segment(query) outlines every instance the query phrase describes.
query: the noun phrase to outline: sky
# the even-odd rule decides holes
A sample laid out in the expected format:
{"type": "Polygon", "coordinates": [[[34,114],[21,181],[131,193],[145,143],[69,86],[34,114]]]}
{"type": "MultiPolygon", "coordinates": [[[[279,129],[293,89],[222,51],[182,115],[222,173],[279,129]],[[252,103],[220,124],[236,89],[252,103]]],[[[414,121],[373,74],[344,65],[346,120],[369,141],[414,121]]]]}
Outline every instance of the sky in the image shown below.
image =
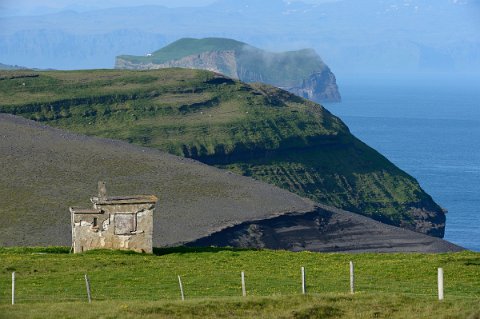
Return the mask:
{"type": "Polygon", "coordinates": [[[8,15],[36,15],[54,13],[67,10],[72,10],[81,12],[84,11],[117,7],[125,7],[147,5],[160,5],[169,7],[202,6],[213,3],[216,0],[178,0],[174,1],[168,0],[138,0],[134,1],[130,0],[104,0],[100,1],[96,0],[0,0],[0,9],[4,12],[0,12],[3,16],[8,15]]]}
{"type": "Polygon", "coordinates": [[[30,67],[62,69],[91,68],[108,68],[113,67],[116,56],[125,54],[140,55],[155,51],[172,42],[184,37],[223,37],[235,39],[269,51],[280,51],[313,48],[332,69],[341,73],[373,73],[448,72],[477,73],[480,68],[480,0],[282,0],[286,3],[306,1],[314,6],[282,6],[279,0],[226,0],[0,0],[0,63],[30,67]],[[178,9],[140,7],[146,5],[159,5],[178,9]],[[224,1],[220,6],[207,6],[217,1],[224,1]],[[327,1],[335,4],[322,6],[327,1]],[[111,8],[117,9],[97,11],[111,8]]]}
{"type": "MultiPolygon", "coordinates": [[[[100,1],[96,0],[0,0],[0,14],[4,16],[21,15],[33,15],[53,13],[66,10],[72,10],[81,12],[84,11],[117,7],[126,7],[148,5],[159,5],[169,7],[200,7],[214,3],[216,0],[134,0],[104,0],[100,1]]],[[[304,0],[301,2],[310,3],[321,3],[335,1],[339,0],[304,0]]],[[[300,0],[285,0],[285,2],[294,2],[300,0]]]]}

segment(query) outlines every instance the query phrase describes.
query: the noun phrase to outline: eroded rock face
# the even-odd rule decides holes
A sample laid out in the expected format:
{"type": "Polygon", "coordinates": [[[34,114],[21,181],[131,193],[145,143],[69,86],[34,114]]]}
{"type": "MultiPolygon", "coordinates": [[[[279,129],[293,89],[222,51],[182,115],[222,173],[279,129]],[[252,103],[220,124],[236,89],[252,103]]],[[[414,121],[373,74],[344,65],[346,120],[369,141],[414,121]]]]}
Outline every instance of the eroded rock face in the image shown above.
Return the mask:
{"type": "Polygon", "coordinates": [[[132,62],[119,58],[116,59],[115,68],[119,69],[142,70],[170,68],[178,67],[182,68],[201,69],[221,73],[232,78],[238,79],[237,66],[234,51],[212,51],[208,52],[204,52],[200,54],[187,56],[177,60],[173,60],[163,63],[155,64],[157,63],[151,63],[141,64],[132,62]]]}
{"type": "Polygon", "coordinates": [[[340,102],[341,98],[336,81],[335,76],[328,68],[322,71],[313,73],[311,76],[306,79],[304,79],[301,86],[288,88],[283,88],[290,92],[310,100],[318,102],[324,101],[335,102],[340,102]]]}
{"type": "Polygon", "coordinates": [[[160,62],[153,57],[140,60],[125,56],[116,57],[115,69],[145,70],[177,67],[207,70],[217,72],[232,78],[241,80],[248,83],[259,82],[270,84],[316,102],[340,102],[341,99],[335,76],[314,50],[308,49],[284,53],[271,53],[244,44],[234,49],[228,50],[212,50],[184,56],[160,62]],[[307,67],[304,65],[312,65],[307,67]]]}
{"type": "Polygon", "coordinates": [[[420,233],[424,233],[429,235],[442,238],[444,237],[445,229],[446,217],[444,213],[440,214],[435,211],[431,211],[424,208],[415,208],[410,211],[413,217],[414,221],[414,227],[404,227],[420,233]]]}

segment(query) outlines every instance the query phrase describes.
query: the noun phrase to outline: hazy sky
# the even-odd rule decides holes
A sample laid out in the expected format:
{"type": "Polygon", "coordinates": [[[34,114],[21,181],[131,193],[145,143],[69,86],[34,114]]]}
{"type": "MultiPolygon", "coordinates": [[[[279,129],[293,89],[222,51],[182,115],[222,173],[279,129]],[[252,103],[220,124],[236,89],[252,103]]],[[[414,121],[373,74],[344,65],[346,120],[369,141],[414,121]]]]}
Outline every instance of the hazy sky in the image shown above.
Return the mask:
{"type": "Polygon", "coordinates": [[[113,7],[151,5],[159,5],[171,7],[192,6],[203,6],[213,2],[216,0],[178,0],[174,1],[168,0],[104,0],[100,1],[96,0],[0,0],[0,10],[6,11],[10,14],[30,15],[37,14],[42,14],[68,10],[85,11],[113,7]]]}
{"type": "MultiPolygon", "coordinates": [[[[2,15],[34,15],[50,13],[66,10],[86,11],[91,10],[115,7],[124,7],[148,5],[158,5],[170,7],[179,7],[204,6],[215,2],[216,0],[135,0],[104,0],[100,1],[96,0],[0,0],[0,8],[2,15]]],[[[304,0],[301,2],[312,3],[320,3],[339,0],[304,0]]],[[[283,0],[286,2],[292,2],[300,0],[283,0]]]]}
{"type": "MultiPolygon", "coordinates": [[[[54,17],[41,15],[70,10],[81,12],[118,7],[130,7],[148,5],[159,5],[171,7],[206,6],[219,0],[0,0],[0,62],[34,67],[62,69],[112,67],[116,56],[124,54],[141,55],[154,51],[182,37],[221,37],[232,38],[269,51],[295,50],[305,48],[314,48],[329,65],[338,72],[377,72],[381,73],[426,71],[459,72],[477,72],[480,68],[480,0],[301,0],[317,6],[292,6],[292,10],[280,5],[282,0],[221,0],[226,1],[221,10],[217,8],[194,10],[153,10],[146,8],[110,10],[77,15],[71,12],[65,12],[54,17]],[[336,6],[320,6],[326,2],[337,2],[336,6]],[[31,15],[38,17],[15,17],[31,15]]],[[[286,3],[300,0],[283,0],[286,3]]]]}

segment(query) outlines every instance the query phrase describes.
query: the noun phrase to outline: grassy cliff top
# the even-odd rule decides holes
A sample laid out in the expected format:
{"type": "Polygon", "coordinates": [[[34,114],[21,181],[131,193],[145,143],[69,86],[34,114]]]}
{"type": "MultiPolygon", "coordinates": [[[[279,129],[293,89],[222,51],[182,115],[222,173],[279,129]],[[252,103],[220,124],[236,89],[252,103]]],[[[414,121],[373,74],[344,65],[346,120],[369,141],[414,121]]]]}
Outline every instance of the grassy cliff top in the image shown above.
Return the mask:
{"type": "Polygon", "coordinates": [[[118,58],[140,63],[147,63],[149,62],[159,64],[172,60],[176,60],[190,55],[213,51],[240,51],[244,48],[247,48],[251,50],[259,51],[261,50],[244,43],[236,40],[224,38],[205,38],[201,39],[189,38],[182,38],[152,53],[151,56],[144,56],[122,55],[118,58]]]}
{"type": "Polygon", "coordinates": [[[321,106],[276,88],[260,84],[250,85],[221,76],[208,71],[180,69],[163,69],[152,71],[140,71],[100,70],[89,71],[14,72],[0,72],[0,111],[16,114],[90,135],[124,139],[147,146],[165,149],[176,155],[189,156],[208,156],[220,153],[228,155],[238,150],[270,150],[317,143],[338,135],[349,135],[347,127],[339,120],[321,106]]]}
{"type": "Polygon", "coordinates": [[[160,64],[171,60],[175,60],[187,56],[212,51],[241,51],[244,47],[248,47],[254,50],[259,50],[245,43],[236,40],[224,38],[205,38],[201,39],[189,38],[182,38],[152,53],[151,56],[139,56],[123,55],[118,57],[134,62],[140,62],[145,63],[150,62],[160,64]]]}
{"type": "Polygon", "coordinates": [[[248,47],[254,50],[259,50],[245,43],[236,40],[224,38],[205,38],[201,39],[189,38],[182,38],[152,53],[153,61],[160,63],[199,53],[211,51],[239,51],[246,47],[248,47]]]}

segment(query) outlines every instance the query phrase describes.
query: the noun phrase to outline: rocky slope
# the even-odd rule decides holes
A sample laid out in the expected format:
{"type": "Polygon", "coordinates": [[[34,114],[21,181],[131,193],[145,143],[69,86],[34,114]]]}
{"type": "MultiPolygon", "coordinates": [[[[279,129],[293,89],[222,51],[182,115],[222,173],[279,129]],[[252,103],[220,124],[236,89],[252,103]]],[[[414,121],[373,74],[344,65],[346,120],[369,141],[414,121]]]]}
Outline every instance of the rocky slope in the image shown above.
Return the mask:
{"type": "Polygon", "coordinates": [[[422,189],[416,180],[398,168],[377,152],[354,137],[342,121],[319,105],[277,88],[261,84],[246,84],[205,70],[177,69],[162,69],[147,71],[99,70],[57,72],[6,71],[0,72],[0,112],[13,113],[51,125],[86,134],[118,139],[167,151],[173,154],[192,158],[273,184],[318,202],[361,214],[383,222],[442,238],[445,227],[445,213],[422,189]]]}
{"type": "Polygon", "coordinates": [[[124,142],[90,137],[74,134],[11,115],[0,114],[0,163],[2,170],[0,177],[0,246],[70,245],[70,219],[69,206],[82,205],[96,192],[96,182],[101,178],[108,182],[109,193],[113,195],[155,194],[160,198],[154,217],[154,246],[158,247],[185,244],[199,246],[206,244],[221,246],[225,244],[244,247],[260,247],[276,249],[328,251],[413,251],[434,252],[457,251],[461,248],[440,239],[381,224],[365,217],[321,206],[279,188],[190,160],[152,149],[135,146],[124,142]],[[237,230],[246,228],[252,234],[249,238],[237,230]],[[217,238],[219,234],[228,240],[217,238]]]}
{"type": "Polygon", "coordinates": [[[463,248],[449,242],[433,237],[416,233],[403,229],[388,225],[345,211],[319,204],[314,211],[303,213],[290,213],[267,219],[245,222],[213,233],[207,236],[185,244],[189,246],[224,246],[246,248],[254,248],[285,249],[293,251],[346,252],[426,252],[459,251],[463,248]]]}
{"type": "Polygon", "coordinates": [[[131,56],[120,56],[116,58],[115,68],[119,69],[142,70],[177,67],[208,70],[223,74],[229,77],[246,82],[263,82],[279,87],[305,98],[315,101],[339,102],[341,98],[334,75],[314,50],[310,49],[279,53],[267,52],[244,43],[229,39],[215,38],[195,39],[186,38],[177,41],[145,57],[131,56]]]}

